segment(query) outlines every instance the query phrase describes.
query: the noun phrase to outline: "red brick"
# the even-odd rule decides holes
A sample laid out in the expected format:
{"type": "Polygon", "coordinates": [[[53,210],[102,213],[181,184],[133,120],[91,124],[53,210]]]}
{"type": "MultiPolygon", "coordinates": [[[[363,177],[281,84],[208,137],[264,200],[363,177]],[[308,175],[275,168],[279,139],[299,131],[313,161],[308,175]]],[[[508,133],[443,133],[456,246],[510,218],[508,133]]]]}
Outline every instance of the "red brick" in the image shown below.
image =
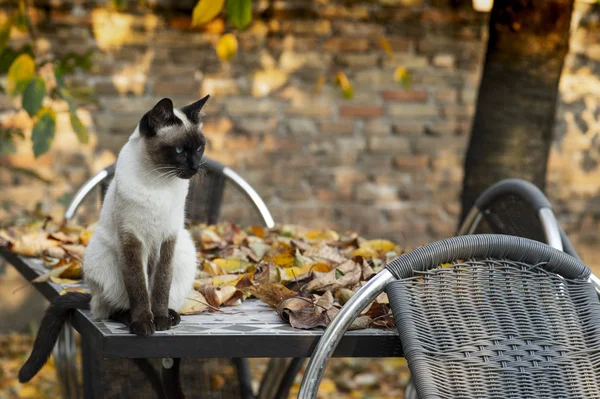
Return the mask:
{"type": "Polygon", "coordinates": [[[428,94],[425,90],[384,90],[382,93],[383,99],[386,101],[412,102],[424,102],[427,100],[428,94]]]}
{"type": "Polygon", "coordinates": [[[373,118],[383,116],[383,107],[380,105],[348,105],[340,107],[340,116],[344,117],[367,118],[373,118]]]}

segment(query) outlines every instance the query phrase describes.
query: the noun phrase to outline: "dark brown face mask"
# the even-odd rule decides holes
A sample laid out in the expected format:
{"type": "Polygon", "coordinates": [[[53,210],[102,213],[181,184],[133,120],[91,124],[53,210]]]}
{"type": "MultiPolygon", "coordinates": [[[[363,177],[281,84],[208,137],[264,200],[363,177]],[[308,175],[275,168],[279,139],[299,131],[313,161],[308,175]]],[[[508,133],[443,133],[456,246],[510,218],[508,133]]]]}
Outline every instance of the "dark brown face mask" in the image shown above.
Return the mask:
{"type": "Polygon", "coordinates": [[[203,99],[179,109],[188,121],[186,123],[175,114],[172,101],[167,98],[161,100],[149,111],[142,118],[139,125],[139,131],[145,143],[145,148],[149,162],[149,167],[153,168],[162,175],[169,175],[187,180],[198,173],[205,148],[206,140],[201,131],[200,111],[210,96],[206,95],[203,99]]]}

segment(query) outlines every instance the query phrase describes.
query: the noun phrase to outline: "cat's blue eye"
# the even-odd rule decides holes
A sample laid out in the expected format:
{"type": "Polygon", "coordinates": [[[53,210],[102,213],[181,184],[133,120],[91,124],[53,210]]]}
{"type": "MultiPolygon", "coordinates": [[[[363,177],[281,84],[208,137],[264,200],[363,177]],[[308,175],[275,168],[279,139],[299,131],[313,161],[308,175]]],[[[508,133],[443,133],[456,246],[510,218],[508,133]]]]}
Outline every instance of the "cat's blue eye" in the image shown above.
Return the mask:
{"type": "Polygon", "coordinates": [[[184,151],[184,148],[180,146],[179,146],[175,148],[176,153],[180,154],[181,153],[184,151]]]}

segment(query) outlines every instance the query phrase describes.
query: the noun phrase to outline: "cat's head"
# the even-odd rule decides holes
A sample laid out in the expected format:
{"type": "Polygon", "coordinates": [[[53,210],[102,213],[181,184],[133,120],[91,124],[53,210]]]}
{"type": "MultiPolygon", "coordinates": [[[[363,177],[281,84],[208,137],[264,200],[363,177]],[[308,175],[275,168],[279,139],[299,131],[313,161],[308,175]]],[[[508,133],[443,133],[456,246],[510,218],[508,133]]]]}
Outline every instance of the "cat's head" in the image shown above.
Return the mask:
{"type": "Polygon", "coordinates": [[[173,109],[173,102],[167,98],[162,99],[149,111],[142,118],[139,125],[139,131],[144,143],[144,150],[151,165],[159,174],[188,179],[197,174],[200,170],[202,157],[204,153],[206,141],[202,131],[202,125],[200,121],[201,111],[209,97],[208,95],[195,103],[177,109],[173,109]]]}

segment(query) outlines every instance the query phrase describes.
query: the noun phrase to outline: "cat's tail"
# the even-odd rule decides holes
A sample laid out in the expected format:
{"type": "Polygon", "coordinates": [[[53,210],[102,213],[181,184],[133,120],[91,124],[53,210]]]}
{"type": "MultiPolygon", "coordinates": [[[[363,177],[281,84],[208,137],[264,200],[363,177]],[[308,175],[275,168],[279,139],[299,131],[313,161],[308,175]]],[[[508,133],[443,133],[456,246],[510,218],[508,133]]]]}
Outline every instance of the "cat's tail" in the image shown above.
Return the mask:
{"type": "Polygon", "coordinates": [[[90,305],[91,295],[84,293],[70,292],[53,299],[43,318],[36,338],[33,347],[31,355],[19,371],[18,378],[21,383],[27,382],[34,377],[47,361],[52,351],[57,340],[62,327],[65,322],[75,309],[89,309],[90,305]]]}

